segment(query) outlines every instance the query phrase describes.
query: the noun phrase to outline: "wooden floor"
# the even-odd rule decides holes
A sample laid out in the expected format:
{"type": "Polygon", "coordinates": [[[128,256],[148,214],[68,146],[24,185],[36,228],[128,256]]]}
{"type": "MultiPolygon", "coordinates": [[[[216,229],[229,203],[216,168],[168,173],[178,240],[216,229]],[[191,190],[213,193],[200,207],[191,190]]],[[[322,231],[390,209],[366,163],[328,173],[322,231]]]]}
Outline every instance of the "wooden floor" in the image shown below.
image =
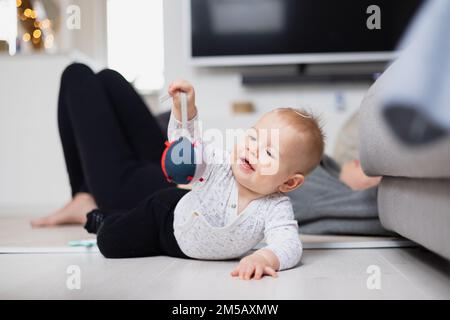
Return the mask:
{"type": "MultiPolygon", "coordinates": [[[[98,253],[32,254],[0,254],[0,299],[263,299],[450,299],[450,263],[425,249],[417,247],[411,248],[343,249],[305,250],[301,265],[291,270],[280,272],[278,279],[266,278],[259,281],[244,281],[232,278],[229,274],[238,261],[219,262],[187,260],[164,257],[113,260],[104,258],[98,253]],[[380,289],[369,289],[367,283],[371,274],[367,273],[368,266],[375,266],[380,272],[380,289]],[[68,289],[67,282],[71,279],[70,266],[76,266],[80,272],[80,289],[68,289]]],[[[0,220],[0,245],[22,245],[28,241],[28,245],[33,245],[32,241],[24,239],[15,240],[14,223],[10,220],[0,220]]],[[[34,231],[41,239],[60,233],[64,242],[69,239],[68,232],[80,232],[79,237],[87,238],[80,228],[69,227],[47,230],[34,231]]],[[[15,220],[17,230],[24,226],[15,220]]]]}

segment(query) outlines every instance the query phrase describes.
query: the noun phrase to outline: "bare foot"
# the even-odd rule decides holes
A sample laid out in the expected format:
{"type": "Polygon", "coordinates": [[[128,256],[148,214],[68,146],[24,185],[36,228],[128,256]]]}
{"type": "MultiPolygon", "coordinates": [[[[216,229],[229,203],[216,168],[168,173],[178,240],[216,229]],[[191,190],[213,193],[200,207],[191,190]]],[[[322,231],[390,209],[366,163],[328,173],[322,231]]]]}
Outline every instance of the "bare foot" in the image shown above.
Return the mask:
{"type": "Polygon", "coordinates": [[[381,177],[370,177],[366,175],[362,169],[359,161],[356,160],[343,164],[340,175],[340,180],[349,186],[353,191],[364,190],[373,187],[377,186],[381,181],[381,177]]]}
{"type": "Polygon", "coordinates": [[[86,214],[93,210],[97,208],[94,198],[88,193],[77,193],[70,202],[60,209],[54,213],[50,215],[36,219],[32,220],[31,223],[32,227],[43,227],[60,225],[65,224],[79,224],[84,225],[87,219],[86,214]]]}

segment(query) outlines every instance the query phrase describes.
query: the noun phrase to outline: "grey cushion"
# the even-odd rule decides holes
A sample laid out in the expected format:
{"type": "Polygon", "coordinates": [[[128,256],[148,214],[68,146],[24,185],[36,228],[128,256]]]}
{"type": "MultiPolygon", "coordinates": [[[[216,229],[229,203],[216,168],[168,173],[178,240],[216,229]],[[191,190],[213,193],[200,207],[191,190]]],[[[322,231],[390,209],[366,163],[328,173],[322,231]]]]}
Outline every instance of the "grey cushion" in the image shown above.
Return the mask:
{"type": "Polygon", "coordinates": [[[450,135],[432,144],[419,147],[408,147],[402,144],[393,133],[386,125],[384,120],[381,115],[379,100],[379,93],[390,74],[396,67],[395,62],[383,74],[370,89],[363,101],[360,110],[360,141],[359,148],[361,164],[365,172],[369,175],[377,176],[380,175],[402,177],[427,178],[450,178],[450,135]]]}
{"type": "Polygon", "coordinates": [[[380,219],[384,227],[400,234],[449,259],[450,259],[450,234],[449,230],[450,226],[450,180],[428,179],[417,179],[384,177],[378,191],[380,219]]]}

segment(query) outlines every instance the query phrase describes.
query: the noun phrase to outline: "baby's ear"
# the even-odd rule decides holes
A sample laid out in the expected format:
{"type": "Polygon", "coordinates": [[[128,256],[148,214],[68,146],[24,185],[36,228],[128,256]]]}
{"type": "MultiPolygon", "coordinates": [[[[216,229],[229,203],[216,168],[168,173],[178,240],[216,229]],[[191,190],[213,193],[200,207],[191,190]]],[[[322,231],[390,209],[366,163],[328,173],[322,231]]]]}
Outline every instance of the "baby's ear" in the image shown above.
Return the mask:
{"type": "Polygon", "coordinates": [[[296,189],[301,186],[304,182],[305,181],[305,177],[301,174],[300,174],[297,173],[292,176],[286,181],[281,185],[279,187],[279,191],[283,192],[284,193],[292,191],[296,189]]]}

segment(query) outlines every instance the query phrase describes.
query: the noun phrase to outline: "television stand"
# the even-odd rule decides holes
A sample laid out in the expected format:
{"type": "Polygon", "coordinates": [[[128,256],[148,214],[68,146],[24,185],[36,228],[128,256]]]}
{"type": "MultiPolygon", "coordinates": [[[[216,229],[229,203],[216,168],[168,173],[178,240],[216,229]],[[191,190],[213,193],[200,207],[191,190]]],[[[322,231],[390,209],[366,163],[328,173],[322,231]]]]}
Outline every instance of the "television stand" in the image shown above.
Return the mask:
{"type": "Polygon", "coordinates": [[[385,64],[381,67],[379,64],[374,68],[361,67],[361,65],[355,66],[354,64],[338,65],[321,65],[315,71],[313,67],[318,67],[317,65],[298,64],[300,65],[295,66],[294,72],[282,74],[242,74],[242,85],[266,85],[299,84],[324,83],[359,82],[370,83],[374,82],[381,72],[384,70],[385,64]]]}

